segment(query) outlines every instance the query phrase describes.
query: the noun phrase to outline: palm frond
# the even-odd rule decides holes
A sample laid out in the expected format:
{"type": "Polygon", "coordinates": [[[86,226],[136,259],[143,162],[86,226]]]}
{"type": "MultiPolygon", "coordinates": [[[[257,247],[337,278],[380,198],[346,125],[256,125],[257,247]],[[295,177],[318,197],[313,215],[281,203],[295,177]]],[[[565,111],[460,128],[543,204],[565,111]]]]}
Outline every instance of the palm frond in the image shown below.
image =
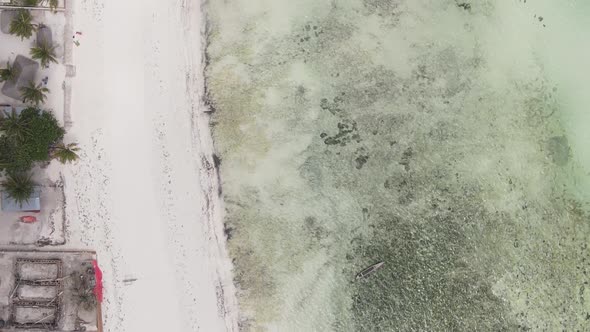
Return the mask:
{"type": "Polygon", "coordinates": [[[38,46],[31,48],[30,52],[33,59],[40,60],[42,67],[49,67],[50,62],[58,63],[56,58],[55,51],[56,46],[42,44],[38,46]]]}
{"type": "Polygon", "coordinates": [[[32,23],[33,18],[29,10],[23,9],[19,9],[17,14],[15,18],[11,21],[9,29],[10,34],[12,34],[21,37],[21,40],[30,38],[33,34],[36,29],[36,25],[32,23]]]}
{"type": "Polygon", "coordinates": [[[30,81],[28,86],[21,87],[20,90],[23,103],[29,103],[34,105],[38,105],[46,101],[47,96],[45,95],[51,91],[47,88],[42,86],[42,84],[35,85],[34,82],[30,81]]]}
{"type": "Polygon", "coordinates": [[[11,62],[7,62],[7,64],[6,68],[4,68],[0,69],[0,83],[6,81],[10,81],[15,79],[17,75],[16,71],[10,63],[11,62]]]}
{"type": "Polygon", "coordinates": [[[30,173],[14,173],[12,174],[8,174],[5,180],[0,183],[3,189],[7,194],[11,198],[15,201],[22,206],[22,204],[28,202],[28,201],[33,193],[35,184],[30,173]]]}
{"type": "Polygon", "coordinates": [[[30,133],[30,129],[28,127],[28,120],[24,119],[13,110],[12,113],[4,112],[4,117],[0,119],[0,131],[4,133],[8,138],[18,143],[24,141],[26,135],[30,133]]]}
{"type": "Polygon", "coordinates": [[[60,143],[54,147],[54,151],[53,154],[54,158],[58,159],[62,164],[67,164],[65,163],[73,162],[79,159],[79,155],[76,153],[81,150],[76,143],[70,143],[68,144],[60,143]]]}

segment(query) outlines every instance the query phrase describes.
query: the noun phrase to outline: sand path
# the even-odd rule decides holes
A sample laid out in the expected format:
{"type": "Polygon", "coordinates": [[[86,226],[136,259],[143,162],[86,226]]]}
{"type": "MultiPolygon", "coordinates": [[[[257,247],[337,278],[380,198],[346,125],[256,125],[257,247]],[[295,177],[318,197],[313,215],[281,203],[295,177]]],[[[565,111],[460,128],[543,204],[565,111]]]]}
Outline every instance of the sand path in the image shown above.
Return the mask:
{"type": "Polygon", "coordinates": [[[114,1],[82,0],[74,4],[74,31],[82,32],[73,54],[76,76],[72,81],[71,128],[68,135],[82,144],[82,160],[65,172],[65,181],[70,245],[96,248],[105,278],[105,301],[103,311],[106,331],[214,331],[237,330],[236,303],[220,220],[215,171],[207,167],[213,149],[206,120],[200,109],[201,79],[201,15],[198,1],[114,1]]]}

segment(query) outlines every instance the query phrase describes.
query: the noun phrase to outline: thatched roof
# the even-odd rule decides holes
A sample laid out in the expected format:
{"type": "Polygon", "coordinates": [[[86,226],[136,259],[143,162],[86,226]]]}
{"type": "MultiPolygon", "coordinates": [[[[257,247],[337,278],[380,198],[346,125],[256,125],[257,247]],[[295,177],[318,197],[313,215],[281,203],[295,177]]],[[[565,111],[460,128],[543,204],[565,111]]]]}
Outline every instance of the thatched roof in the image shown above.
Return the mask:
{"type": "Polygon", "coordinates": [[[6,81],[3,86],[1,91],[5,95],[14,99],[21,100],[21,95],[20,88],[29,85],[30,81],[34,81],[36,73],[39,67],[38,63],[32,60],[21,55],[18,55],[14,61],[13,68],[16,72],[16,77],[14,80],[6,81]]]}
{"type": "Polygon", "coordinates": [[[45,45],[48,46],[52,46],[53,44],[52,37],[52,33],[50,28],[46,26],[40,26],[38,30],[37,31],[36,40],[37,46],[41,46],[45,45]]]}
{"type": "Polygon", "coordinates": [[[0,13],[0,29],[3,33],[8,34],[10,33],[10,24],[16,16],[18,12],[17,10],[2,10],[0,13]]]}

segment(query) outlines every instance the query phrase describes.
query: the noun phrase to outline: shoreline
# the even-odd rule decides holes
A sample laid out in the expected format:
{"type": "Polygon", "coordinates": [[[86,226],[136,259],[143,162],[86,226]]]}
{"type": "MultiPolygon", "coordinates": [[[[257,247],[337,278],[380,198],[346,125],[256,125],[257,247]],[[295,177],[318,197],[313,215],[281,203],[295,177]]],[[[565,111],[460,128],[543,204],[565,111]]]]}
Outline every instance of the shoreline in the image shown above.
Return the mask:
{"type": "Polygon", "coordinates": [[[197,76],[192,80],[191,101],[198,105],[197,109],[193,108],[193,133],[196,141],[200,142],[202,163],[201,168],[201,185],[206,198],[205,218],[214,235],[211,244],[215,246],[216,252],[211,252],[216,263],[216,276],[220,286],[216,291],[225,318],[227,331],[239,331],[239,307],[237,297],[237,292],[233,279],[233,267],[227,246],[227,239],[224,230],[223,200],[221,196],[221,187],[219,169],[214,159],[215,149],[210,124],[210,117],[206,109],[212,107],[207,103],[205,71],[207,64],[207,56],[206,52],[208,33],[208,20],[205,8],[206,0],[199,0],[199,8],[195,10],[189,7],[187,11],[183,10],[187,34],[184,39],[188,45],[187,49],[189,55],[186,59],[198,59],[198,70],[194,70],[193,64],[190,60],[187,65],[187,74],[198,72],[197,76]],[[199,41],[198,45],[193,45],[197,37],[199,41]],[[197,29],[196,22],[200,23],[197,29]],[[198,30],[198,36],[194,35],[198,30]]]}

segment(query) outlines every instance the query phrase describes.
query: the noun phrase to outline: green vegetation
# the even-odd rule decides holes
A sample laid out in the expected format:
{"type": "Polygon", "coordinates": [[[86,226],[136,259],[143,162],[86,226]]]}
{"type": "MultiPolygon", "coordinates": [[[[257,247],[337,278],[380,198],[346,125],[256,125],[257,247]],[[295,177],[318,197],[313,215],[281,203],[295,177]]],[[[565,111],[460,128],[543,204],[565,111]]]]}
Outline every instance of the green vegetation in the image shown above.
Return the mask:
{"type": "Polygon", "coordinates": [[[21,143],[17,143],[9,137],[5,136],[0,136],[0,169],[7,172],[11,172],[29,170],[32,166],[32,162],[31,158],[24,149],[20,149],[21,143]]]}
{"type": "Polygon", "coordinates": [[[46,94],[50,92],[48,88],[42,86],[42,84],[35,85],[35,83],[31,81],[28,86],[21,87],[20,90],[22,98],[23,103],[29,103],[36,106],[44,102],[47,97],[46,94]]]}
{"type": "Polygon", "coordinates": [[[2,188],[8,195],[12,199],[22,206],[23,203],[27,202],[33,193],[35,184],[31,178],[31,174],[27,172],[18,172],[16,173],[9,173],[5,179],[1,183],[2,188]]]}
{"type": "Polygon", "coordinates": [[[49,7],[55,12],[58,6],[58,0],[49,0],[49,7]]]}
{"type": "MultiPolygon", "coordinates": [[[[50,151],[52,147],[59,143],[63,137],[64,133],[64,129],[60,127],[52,113],[44,111],[31,107],[23,111],[20,116],[12,115],[0,119],[0,129],[3,135],[0,138],[0,170],[6,171],[11,173],[28,171],[32,167],[34,162],[48,162],[51,158],[50,151]]],[[[76,147],[68,145],[71,149],[76,147]]]]}
{"type": "Polygon", "coordinates": [[[30,155],[33,161],[48,161],[50,158],[49,151],[50,147],[57,143],[62,139],[65,132],[63,128],[61,128],[52,113],[33,108],[30,108],[23,111],[21,115],[28,124],[28,128],[30,129],[30,133],[24,143],[24,147],[27,147],[30,155]]]}
{"type": "MultiPolygon", "coordinates": [[[[62,140],[65,132],[51,112],[41,110],[37,107],[46,101],[49,89],[41,84],[32,81],[19,89],[23,102],[32,106],[17,114],[14,110],[10,112],[0,112],[0,175],[5,175],[0,183],[0,188],[21,205],[29,199],[33,193],[35,184],[30,171],[34,164],[48,162],[54,158],[65,164],[77,160],[79,148],[76,143],[63,144],[62,140]]],[[[22,40],[30,38],[41,27],[33,22],[33,16],[28,9],[19,9],[14,11],[15,15],[10,23],[9,30],[10,34],[17,36],[22,40]]],[[[40,62],[43,67],[48,67],[52,63],[58,63],[55,52],[56,46],[46,43],[40,43],[30,50],[31,57],[40,62]]],[[[59,4],[59,0],[12,0],[10,5],[29,7],[41,6],[48,7],[55,12],[59,4]]],[[[0,83],[8,81],[15,81],[19,73],[9,61],[5,67],[0,69],[0,83]]],[[[80,302],[92,305],[93,298],[83,299],[87,295],[85,290],[80,296],[80,302]]]]}
{"type": "Polygon", "coordinates": [[[55,51],[56,46],[46,45],[45,44],[31,48],[30,52],[33,59],[39,60],[43,67],[49,67],[49,63],[58,63],[56,58],[55,51]]]}
{"type": "Polygon", "coordinates": [[[0,131],[10,139],[14,140],[15,143],[23,142],[27,134],[31,132],[29,130],[27,127],[27,120],[21,117],[14,111],[10,113],[5,112],[4,117],[0,123],[0,131]]]}
{"type": "Polygon", "coordinates": [[[22,6],[33,7],[37,6],[39,4],[40,0],[23,0],[22,2],[22,6]]]}
{"type": "Polygon", "coordinates": [[[17,15],[10,24],[9,30],[11,34],[21,37],[21,40],[30,38],[33,34],[33,32],[37,29],[36,25],[32,23],[32,16],[30,11],[23,9],[19,9],[17,15]]]}
{"type": "Polygon", "coordinates": [[[79,159],[77,152],[81,149],[77,145],[77,143],[73,143],[65,144],[63,142],[56,145],[53,150],[53,157],[60,161],[63,164],[75,161],[79,159]]]}
{"type": "Polygon", "coordinates": [[[83,272],[75,272],[71,275],[70,282],[72,291],[74,299],[78,304],[81,307],[85,310],[90,310],[94,309],[97,303],[95,294],[94,293],[94,282],[95,284],[94,272],[92,268],[90,268],[83,272]]]}
{"type": "Polygon", "coordinates": [[[17,75],[16,71],[10,63],[11,62],[7,62],[7,64],[6,68],[4,68],[0,69],[0,83],[7,81],[13,80],[15,79],[17,75]]]}

